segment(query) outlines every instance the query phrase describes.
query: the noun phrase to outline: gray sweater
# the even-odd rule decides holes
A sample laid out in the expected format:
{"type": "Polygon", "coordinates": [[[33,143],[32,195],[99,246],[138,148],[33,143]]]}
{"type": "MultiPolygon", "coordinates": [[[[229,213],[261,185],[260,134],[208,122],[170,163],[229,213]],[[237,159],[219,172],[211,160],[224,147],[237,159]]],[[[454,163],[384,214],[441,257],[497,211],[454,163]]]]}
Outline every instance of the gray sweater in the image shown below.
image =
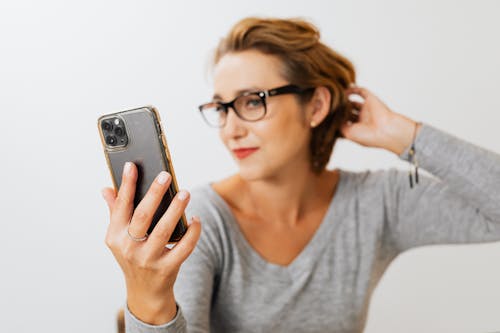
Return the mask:
{"type": "MultiPolygon", "coordinates": [[[[325,217],[311,240],[290,265],[283,266],[267,262],[248,244],[226,202],[207,184],[193,190],[187,214],[201,216],[202,232],[196,248],[181,267],[174,288],[178,309],[176,317],[167,324],[155,326],[141,322],[125,308],[126,332],[283,332],[363,332],[371,296],[380,278],[392,260],[400,253],[411,248],[433,244],[452,244],[500,241],[500,155],[483,149],[424,123],[416,138],[415,144],[419,165],[435,177],[420,175],[419,184],[410,189],[408,171],[395,169],[355,172],[341,169],[338,186],[325,217]]],[[[399,157],[405,161],[408,157],[409,147],[399,157]]]]}

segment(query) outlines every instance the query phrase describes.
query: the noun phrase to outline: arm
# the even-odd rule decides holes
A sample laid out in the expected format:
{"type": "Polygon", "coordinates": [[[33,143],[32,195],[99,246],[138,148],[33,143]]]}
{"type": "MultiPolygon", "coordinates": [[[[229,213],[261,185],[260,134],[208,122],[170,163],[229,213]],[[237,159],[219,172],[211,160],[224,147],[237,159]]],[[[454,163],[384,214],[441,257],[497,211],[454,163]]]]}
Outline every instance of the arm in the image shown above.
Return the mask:
{"type": "Polygon", "coordinates": [[[191,201],[187,210],[187,215],[197,215],[201,217],[202,232],[194,250],[181,266],[174,285],[174,291],[177,308],[177,313],[171,321],[161,325],[151,325],[136,318],[125,308],[126,331],[136,333],[171,333],[176,332],[203,333],[210,332],[210,311],[215,280],[220,262],[221,255],[217,228],[206,204],[206,199],[201,198],[198,193],[193,192],[191,201]]]}
{"type": "MultiPolygon", "coordinates": [[[[422,176],[419,183],[410,189],[408,173],[394,169],[384,174],[384,192],[387,216],[384,235],[386,243],[394,246],[401,251],[411,247],[429,244],[483,242],[500,240],[500,155],[478,147],[428,125],[424,124],[417,129],[415,140],[416,157],[420,166],[438,179],[422,176]]],[[[364,146],[382,148],[390,151],[402,158],[407,158],[416,128],[416,122],[403,115],[394,112],[369,90],[361,87],[352,87],[347,90],[348,95],[354,94],[363,97],[363,102],[352,102],[358,116],[355,122],[348,122],[341,127],[344,137],[364,146]]]]}
{"type": "MultiPolygon", "coordinates": [[[[124,274],[127,291],[127,319],[131,319],[131,312],[136,318],[154,325],[170,322],[177,314],[177,308],[174,295],[174,283],[181,265],[193,251],[200,235],[201,227],[199,220],[195,218],[192,219],[187,231],[180,241],[170,250],[165,249],[166,244],[183,213],[189,201],[189,193],[185,191],[179,191],[170,203],[167,209],[156,225],[153,231],[148,236],[147,232],[154,214],[163,196],[169,187],[172,178],[167,172],[161,171],[150,186],[146,194],[137,205],[133,203],[138,171],[134,163],[127,162],[123,169],[122,182],[117,194],[113,188],[104,188],[102,193],[110,212],[110,221],[105,240],[107,245],[111,250],[124,274]]],[[[130,325],[130,330],[134,331],[134,327],[130,325]]]]}
{"type": "MultiPolygon", "coordinates": [[[[421,175],[419,183],[410,189],[407,172],[391,169],[387,174],[385,193],[388,197],[389,212],[388,225],[390,240],[400,252],[413,247],[432,244],[485,242],[500,241],[500,155],[490,152],[424,123],[417,133],[415,142],[416,154],[420,166],[437,178],[421,175]]],[[[401,152],[394,148],[388,149],[396,153],[401,158],[407,160],[409,145],[401,152]]],[[[398,142],[410,142],[412,135],[407,129],[398,142]]],[[[405,125],[397,127],[404,130],[405,125]]],[[[413,125],[405,127],[409,130],[413,125]]]]}

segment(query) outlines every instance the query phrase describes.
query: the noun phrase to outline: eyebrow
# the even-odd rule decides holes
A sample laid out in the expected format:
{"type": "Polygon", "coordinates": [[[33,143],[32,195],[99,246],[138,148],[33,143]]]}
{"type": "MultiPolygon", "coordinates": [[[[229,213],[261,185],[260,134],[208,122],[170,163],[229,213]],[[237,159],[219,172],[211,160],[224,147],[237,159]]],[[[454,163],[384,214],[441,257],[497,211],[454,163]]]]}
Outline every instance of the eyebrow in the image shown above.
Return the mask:
{"type": "MultiPolygon", "coordinates": [[[[237,90],[234,95],[236,97],[244,93],[249,92],[254,92],[263,90],[264,89],[257,87],[254,86],[244,89],[237,90]]],[[[219,94],[215,93],[212,98],[212,100],[222,100],[221,96],[219,94]]]]}

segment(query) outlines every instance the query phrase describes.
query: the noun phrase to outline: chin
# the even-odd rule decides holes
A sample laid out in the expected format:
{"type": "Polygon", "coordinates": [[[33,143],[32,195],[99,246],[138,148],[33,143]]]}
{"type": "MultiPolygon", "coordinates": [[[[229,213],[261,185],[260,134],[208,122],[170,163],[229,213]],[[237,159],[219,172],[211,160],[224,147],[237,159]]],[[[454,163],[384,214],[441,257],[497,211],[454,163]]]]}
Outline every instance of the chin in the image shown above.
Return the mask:
{"type": "Polygon", "coordinates": [[[257,163],[253,163],[251,164],[243,165],[239,165],[238,173],[243,180],[248,181],[253,181],[266,179],[273,178],[279,171],[267,164],[257,163]]]}
{"type": "Polygon", "coordinates": [[[247,181],[253,181],[258,180],[263,178],[263,170],[260,168],[254,166],[252,167],[241,167],[240,165],[238,172],[241,178],[247,181]]]}

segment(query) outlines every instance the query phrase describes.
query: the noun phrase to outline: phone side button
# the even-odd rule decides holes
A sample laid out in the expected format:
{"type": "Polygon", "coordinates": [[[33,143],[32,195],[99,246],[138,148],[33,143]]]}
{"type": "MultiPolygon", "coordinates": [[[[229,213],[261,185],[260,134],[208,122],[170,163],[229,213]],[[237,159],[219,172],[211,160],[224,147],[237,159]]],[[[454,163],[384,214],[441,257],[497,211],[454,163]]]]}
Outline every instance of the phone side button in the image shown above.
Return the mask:
{"type": "Polygon", "coordinates": [[[167,154],[167,157],[170,161],[170,154],[166,140],[165,136],[163,135],[164,134],[160,135],[162,143],[163,143],[164,150],[165,150],[167,154]]]}

